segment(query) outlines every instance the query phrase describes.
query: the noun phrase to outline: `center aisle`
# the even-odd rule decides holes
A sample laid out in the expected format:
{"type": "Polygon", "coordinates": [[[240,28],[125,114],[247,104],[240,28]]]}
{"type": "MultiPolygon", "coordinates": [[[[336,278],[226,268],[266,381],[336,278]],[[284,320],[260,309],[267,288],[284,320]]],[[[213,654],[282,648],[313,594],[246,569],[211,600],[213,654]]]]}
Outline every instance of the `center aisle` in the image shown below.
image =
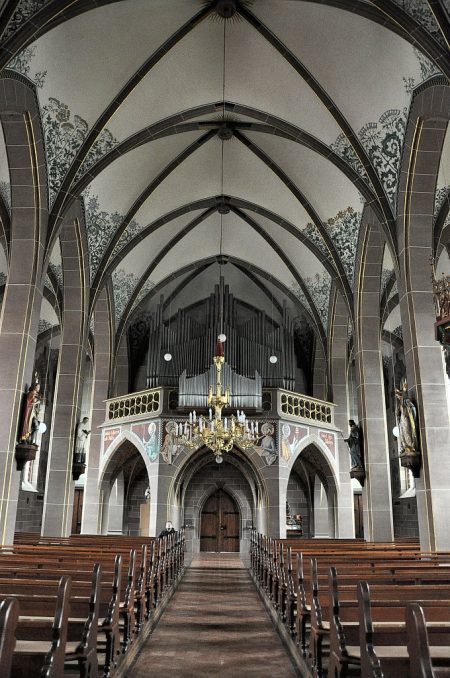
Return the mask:
{"type": "Polygon", "coordinates": [[[229,678],[243,676],[290,678],[297,675],[287,653],[269,619],[248,572],[238,554],[224,554],[202,553],[194,557],[177,591],[168,605],[158,625],[143,647],[130,671],[132,678],[154,678],[208,676],[221,676],[229,678]]]}

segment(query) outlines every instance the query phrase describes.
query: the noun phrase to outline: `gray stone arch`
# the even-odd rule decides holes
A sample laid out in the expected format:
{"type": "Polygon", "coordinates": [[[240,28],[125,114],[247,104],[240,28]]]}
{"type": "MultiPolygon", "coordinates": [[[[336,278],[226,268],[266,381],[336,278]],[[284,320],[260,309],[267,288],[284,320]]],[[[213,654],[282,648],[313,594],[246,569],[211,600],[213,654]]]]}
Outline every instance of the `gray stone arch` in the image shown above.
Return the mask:
{"type": "Polygon", "coordinates": [[[446,516],[450,493],[450,470],[448,452],[448,441],[450,437],[450,419],[446,388],[446,379],[441,348],[434,336],[435,317],[430,272],[430,259],[435,256],[434,217],[434,204],[436,185],[444,140],[450,117],[450,88],[446,82],[439,82],[416,90],[409,114],[400,169],[398,194],[397,234],[400,268],[399,293],[407,377],[410,397],[417,403],[422,461],[420,477],[416,479],[416,490],[421,548],[425,550],[444,550],[450,548],[450,535],[446,516]]]}
{"type": "Polygon", "coordinates": [[[0,491],[3,498],[0,508],[0,533],[3,543],[13,543],[20,475],[16,468],[14,456],[23,392],[31,383],[42,293],[41,284],[41,274],[48,222],[48,201],[45,151],[39,108],[34,86],[22,76],[4,73],[0,97],[0,119],[3,129],[11,180],[11,216],[9,237],[9,271],[2,304],[2,324],[0,338],[0,348],[2,416],[0,423],[0,491]],[[18,333],[22,335],[22,341],[17,340],[18,333]]]}
{"type": "Polygon", "coordinates": [[[128,431],[122,431],[108,450],[108,457],[99,475],[98,484],[100,499],[99,526],[98,533],[105,534],[111,531],[117,532],[118,514],[118,508],[116,500],[111,506],[111,494],[117,482],[123,498],[122,511],[122,519],[126,509],[126,486],[131,484],[136,478],[138,473],[144,468],[147,475],[147,485],[150,489],[150,513],[156,509],[155,504],[157,492],[157,488],[154,475],[151,470],[150,461],[138,436],[128,431]],[[110,525],[114,525],[113,531],[110,525]]]}
{"type": "MultiPolygon", "coordinates": [[[[385,239],[381,224],[371,207],[366,206],[363,213],[357,251],[355,274],[355,340],[356,386],[358,398],[358,420],[363,433],[366,477],[363,494],[364,536],[370,541],[389,541],[393,539],[393,524],[391,490],[389,449],[387,433],[384,380],[381,356],[380,300],[381,294],[381,276],[384,253],[385,239]]],[[[396,259],[393,255],[394,267],[396,259]]]]}
{"type": "MultiPolygon", "coordinates": [[[[248,550],[250,534],[250,525],[256,527],[262,531],[266,527],[269,502],[267,483],[263,473],[264,463],[257,453],[244,452],[235,448],[224,456],[224,463],[234,467],[242,480],[241,485],[245,484],[248,488],[246,501],[241,493],[234,491],[233,499],[240,495],[239,502],[241,514],[241,551],[248,550]]],[[[213,453],[204,446],[192,454],[186,455],[175,474],[168,498],[168,504],[176,506],[179,514],[173,516],[175,523],[181,525],[187,523],[194,525],[186,530],[188,547],[196,550],[199,546],[197,539],[197,531],[199,527],[199,516],[198,507],[200,498],[204,497],[207,487],[217,489],[216,480],[205,480],[204,487],[197,494],[196,512],[190,510],[186,512],[186,503],[189,498],[187,494],[191,482],[202,470],[206,466],[212,463],[218,468],[224,466],[215,464],[213,453]]],[[[223,488],[228,491],[230,487],[223,488]]]]}
{"type": "Polygon", "coordinates": [[[289,482],[292,472],[297,473],[307,487],[309,495],[310,513],[310,533],[314,535],[314,486],[315,476],[318,476],[326,492],[328,520],[328,536],[334,538],[337,534],[337,518],[339,502],[339,485],[335,469],[332,464],[329,457],[330,453],[323,442],[315,435],[310,434],[304,438],[296,456],[289,460],[286,476],[283,480],[281,497],[285,499],[287,495],[289,482]]]}
{"type": "Polygon", "coordinates": [[[72,461],[77,425],[80,420],[88,329],[89,277],[89,265],[84,216],[79,202],[75,202],[66,214],[60,229],[61,258],[63,273],[63,302],[61,336],[51,438],[49,448],[42,528],[42,534],[52,536],[70,536],[73,506],[74,484],[72,477],[72,461]]]}
{"type": "Polygon", "coordinates": [[[336,406],[334,413],[334,423],[341,431],[343,435],[338,435],[337,448],[339,472],[339,483],[337,509],[337,536],[344,538],[354,537],[354,519],[353,494],[350,476],[350,458],[348,446],[345,442],[348,432],[348,422],[351,418],[349,406],[349,381],[348,331],[350,318],[346,304],[339,290],[335,287],[331,293],[329,340],[329,358],[332,400],[336,406]]]}

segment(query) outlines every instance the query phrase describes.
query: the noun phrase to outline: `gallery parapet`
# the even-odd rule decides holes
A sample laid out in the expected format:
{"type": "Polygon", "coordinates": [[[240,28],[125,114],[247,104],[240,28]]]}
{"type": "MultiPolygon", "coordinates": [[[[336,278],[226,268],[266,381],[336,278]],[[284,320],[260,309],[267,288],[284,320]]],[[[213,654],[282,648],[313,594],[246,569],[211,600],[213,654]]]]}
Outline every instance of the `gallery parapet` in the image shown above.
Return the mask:
{"type": "Polygon", "coordinates": [[[154,388],[147,390],[129,394],[106,400],[106,423],[109,423],[124,419],[143,418],[150,418],[160,416],[162,409],[162,388],[154,388]]]}
{"type": "Polygon", "coordinates": [[[279,416],[283,418],[285,417],[332,425],[334,421],[334,404],[287,390],[278,390],[277,401],[277,408],[279,416]]]}
{"type": "MultiPolygon", "coordinates": [[[[150,419],[162,416],[187,416],[185,408],[179,407],[177,389],[173,388],[159,387],[124,395],[106,400],[106,410],[105,425],[132,420],[150,419]]],[[[282,389],[263,389],[262,410],[256,409],[252,412],[252,417],[267,416],[278,417],[282,419],[300,420],[314,424],[334,427],[334,404],[302,394],[282,389]]]]}

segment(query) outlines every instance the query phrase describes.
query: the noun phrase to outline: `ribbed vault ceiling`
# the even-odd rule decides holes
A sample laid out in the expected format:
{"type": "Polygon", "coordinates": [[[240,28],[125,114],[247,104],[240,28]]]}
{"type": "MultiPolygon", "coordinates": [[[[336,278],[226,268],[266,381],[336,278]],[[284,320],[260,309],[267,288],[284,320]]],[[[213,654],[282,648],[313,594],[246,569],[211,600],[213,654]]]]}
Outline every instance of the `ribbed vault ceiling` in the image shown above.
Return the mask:
{"type": "MultiPolygon", "coordinates": [[[[392,241],[398,169],[408,109],[414,88],[426,79],[450,72],[445,26],[429,7],[440,2],[257,0],[249,2],[203,2],[199,0],[144,0],[110,1],[25,0],[5,3],[1,20],[8,40],[0,57],[3,66],[19,72],[35,83],[41,107],[47,154],[52,227],[56,229],[64,212],[78,197],[84,200],[91,269],[92,303],[103,285],[112,279],[117,327],[120,333],[140,303],[152,308],[162,294],[183,306],[208,295],[218,277],[216,258],[221,248],[228,262],[221,270],[236,295],[252,304],[279,307],[284,298],[295,315],[304,311],[323,336],[326,332],[329,292],[334,281],[352,309],[355,248],[364,204],[369,201],[383,222],[388,242],[392,241]],[[216,11],[226,5],[237,10],[231,20],[222,20],[216,11]]],[[[54,284],[62,261],[54,247],[49,274],[54,284]]],[[[6,203],[9,180],[2,161],[0,188],[6,203]]],[[[447,191],[448,172],[444,166],[438,179],[442,195],[447,191]]],[[[386,255],[385,281],[394,269],[391,255],[386,255]]],[[[4,143],[0,138],[0,161],[4,154],[4,143]]]]}

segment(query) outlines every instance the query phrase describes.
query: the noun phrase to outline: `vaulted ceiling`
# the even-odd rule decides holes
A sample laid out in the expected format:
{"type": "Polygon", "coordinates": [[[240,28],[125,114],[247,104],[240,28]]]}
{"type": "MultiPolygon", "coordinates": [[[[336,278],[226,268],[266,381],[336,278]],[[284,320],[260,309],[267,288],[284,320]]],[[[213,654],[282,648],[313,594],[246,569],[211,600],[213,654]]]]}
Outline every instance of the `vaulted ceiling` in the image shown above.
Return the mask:
{"type": "MultiPolygon", "coordinates": [[[[414,88],[431,77],[450,74],[444,1],[304,0],[110,0],[24,0],[4,3],[2,17],[5,42],[0,57],[3,67],[20,73],[36,84],[45,135],[52,225],[79,196],[84,200],[89,250],[93,303],[101,286],[112,280],[117,328],[121,332],[140,303],[149,307],[162,294],[186,304],[209,293],[218,276],[217,256],[236,296],[255,304],[287,301],[294,315],[304,309],[318,331],[326,334],[330,287],[335,281],[351,309],[355,253],[362,211],[368,201],[380,216],[389,242],[394,228],[397,177],[408,110],[414,88]]],[[[49,287],[57,282],[61,261],[57,243],[51,258],[49,287]]],[[[0,192],[7,204],[9,180],[6,161],[0,163],[0,192]]],[[[443,164],[438,183],[442,195],[447,195],[450,171],[443,164]]],[[[4,142],[0,138],[0,161],[4,155],[4,142]]]]}

